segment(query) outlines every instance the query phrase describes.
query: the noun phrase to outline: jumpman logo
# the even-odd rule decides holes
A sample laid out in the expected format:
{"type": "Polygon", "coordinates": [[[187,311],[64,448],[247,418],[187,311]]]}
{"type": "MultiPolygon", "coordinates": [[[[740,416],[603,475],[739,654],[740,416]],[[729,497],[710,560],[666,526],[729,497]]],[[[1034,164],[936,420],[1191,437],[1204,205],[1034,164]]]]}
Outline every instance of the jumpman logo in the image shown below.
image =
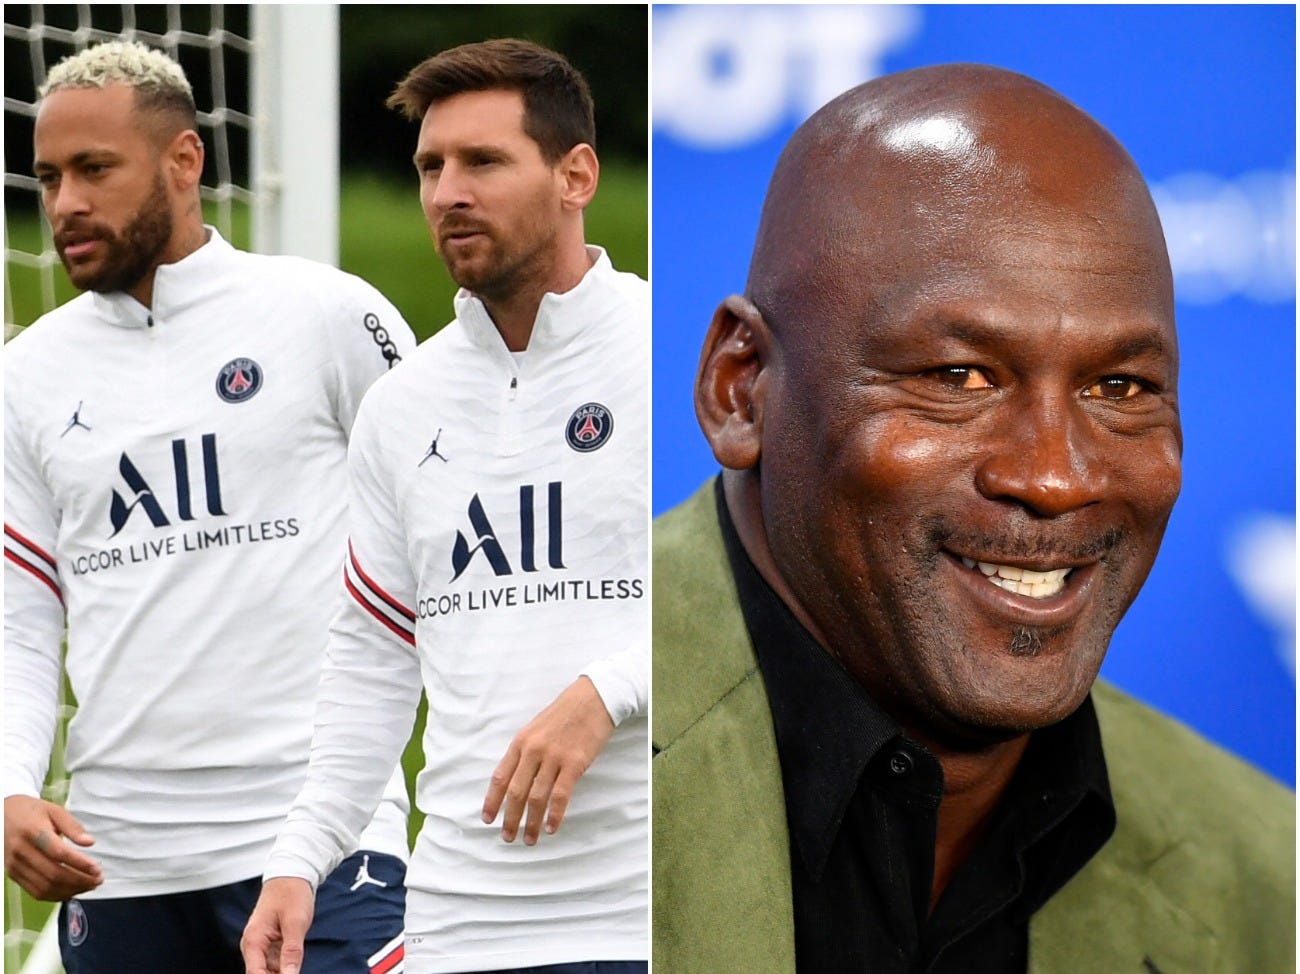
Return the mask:
{"type": "Polygon", "coordinates": [[[416,467],[422,466],[426,461],[432,457],[437,457],[445,462],[449,462],[447,458],[438,451],[438,442],[442,432],[442,428],[439,428],[438,432],[433,439],[424,457],[416,467]]]}
{"type": "Polygon", "coordinates": [[[90,432],[92,428],[80,420],[80,414],[84,401],[79,401],[77,409],[75,410],[64,431],[60,435],[60,439],[75,427],[79,426],[90,432]]]}
{"type": "Polygon", "coordinates": [[[364,884],[372,884],[381,887],[387,887],[388,883],[373,878],[369,873],[368,868],[369,856],[363,854],[363,861],[357,872],[356,877],[349,891],[355,891],[364,884]]]}

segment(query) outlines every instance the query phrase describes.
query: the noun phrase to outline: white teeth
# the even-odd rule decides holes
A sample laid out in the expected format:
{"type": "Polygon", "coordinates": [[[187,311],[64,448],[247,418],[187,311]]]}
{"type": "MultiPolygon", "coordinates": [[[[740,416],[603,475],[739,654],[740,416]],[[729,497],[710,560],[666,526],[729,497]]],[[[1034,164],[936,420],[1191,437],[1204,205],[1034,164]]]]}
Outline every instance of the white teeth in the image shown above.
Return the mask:
{"type": "Polygon", "coordinates": [[[966,567],[973,569],[977,568],[992,583],[1005,590],[1033,598],[1041,599],[1056,595],[1065,588],[1064,582],[1071,569],[1067,568],[1057,569],[1042,572],[985,562],[977,562],[964,556],[961,560],[966,567]]]}

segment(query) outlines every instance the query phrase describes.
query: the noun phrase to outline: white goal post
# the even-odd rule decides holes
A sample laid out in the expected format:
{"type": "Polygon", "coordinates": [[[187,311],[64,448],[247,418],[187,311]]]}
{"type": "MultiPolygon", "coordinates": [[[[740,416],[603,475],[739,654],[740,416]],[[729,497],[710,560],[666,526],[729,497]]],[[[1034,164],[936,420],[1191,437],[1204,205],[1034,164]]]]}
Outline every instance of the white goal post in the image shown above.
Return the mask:
{"type": "MultiPolygon", "coordinates": [[[[62,271],[47,222],[37,216],[40,195],[29,165],[36,89],[49,69],[65,56],[107,39],[139,40],[180,59],[196,88],[199,127],[209,159],[202,194],[209,217],[224,235],[262,252],[294,254],[337,265],[338,251],[338,10],[335,4],[251,5],[4,5],[5,87],[5,341],[73,293],[62,271]],[[249,231],[235,234],[236,209],[248,208],[249,231]],[[249,78],[247,90],[232,91],[230,75],[249,78]],[[227,70],[242,57],[244,71],[227,70]],[[249,27],[237,31],[227,25],[236,21],[249,27]],[[15,74],[16,65],[27,63],[28,71],[15,74]]],[[[5,903],[4,970],[29,974],[56,974],[60,971],[54,911],[47,923],[6,878],[5,903]]],[[[66,798],[67,782],[61,757],[67,719],[75,707],[64,701],[46,796],[59,802],[66,798]]]]}
{"type": "Polygon", "coordinates": [[[257,4],[253,6],[254,57],[251,68],[255,119],[252,149],[255,197],[253,247],[257,252],[292,254],[338,265],[338,119],[339,89],[337,8],[332,5],[257,4]]]}

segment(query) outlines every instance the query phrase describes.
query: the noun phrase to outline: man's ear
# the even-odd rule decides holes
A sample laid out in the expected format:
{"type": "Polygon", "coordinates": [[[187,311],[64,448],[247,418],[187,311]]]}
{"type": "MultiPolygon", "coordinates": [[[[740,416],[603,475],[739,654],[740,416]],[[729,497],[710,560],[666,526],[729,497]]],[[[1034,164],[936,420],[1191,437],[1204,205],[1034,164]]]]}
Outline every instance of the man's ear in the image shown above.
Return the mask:
{"type": "Polygon", "coordinates": [[[772,379],[771,369],[776,348],[770,329],[756,306],[744,297],[733,296],[726,299],[716,311],[705,339],[695,385],[695,404],[697,418],[718,462],[727,469],[744,470],[755,467],[760,459],[765,398],[772,379]]]}
{"type": "Polygon", "coordinates": [[[179,190],[187,192],[198,186],[202,177],[205,153],[204,146],[196,131],[187,129],[176,134],[164,150],[163,159],[173,185],[179,190]]]}
{"type": "Polygon", "coordinates": [[[568,151],[558,163],[558,171],[563,181],[561,200],[563,208],[571,210],[582,210],[588,205],[595,194],[599,178],[599,162],[593,149],[589,144],[580,143],[568,151]]]}

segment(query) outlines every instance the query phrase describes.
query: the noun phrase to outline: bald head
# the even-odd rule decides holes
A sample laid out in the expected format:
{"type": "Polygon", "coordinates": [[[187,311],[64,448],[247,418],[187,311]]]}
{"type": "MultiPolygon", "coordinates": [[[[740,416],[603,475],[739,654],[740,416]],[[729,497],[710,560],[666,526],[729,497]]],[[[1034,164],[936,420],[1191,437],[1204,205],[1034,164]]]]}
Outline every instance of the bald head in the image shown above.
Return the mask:
{"type": "Polygon", "coordinates": [[[1145,261],[1169,264],[1156,211],[1138,169],[1122,146],[1098,123],[1051,89],[1022,75],[982,65],[940,65],[879,78],[844,93],[817,112],[794,135],[781,156],[769,188],[751,265],[747,293],[778,329],[798,308],[822,311],[839,305],[844,287],[890,287],[892,270],[923,252],[930,261],[1005,231],[1062,235],[1062,259],[1069,259],[1069,233],[1104,233],[1118,247],[1145,261]]]}

